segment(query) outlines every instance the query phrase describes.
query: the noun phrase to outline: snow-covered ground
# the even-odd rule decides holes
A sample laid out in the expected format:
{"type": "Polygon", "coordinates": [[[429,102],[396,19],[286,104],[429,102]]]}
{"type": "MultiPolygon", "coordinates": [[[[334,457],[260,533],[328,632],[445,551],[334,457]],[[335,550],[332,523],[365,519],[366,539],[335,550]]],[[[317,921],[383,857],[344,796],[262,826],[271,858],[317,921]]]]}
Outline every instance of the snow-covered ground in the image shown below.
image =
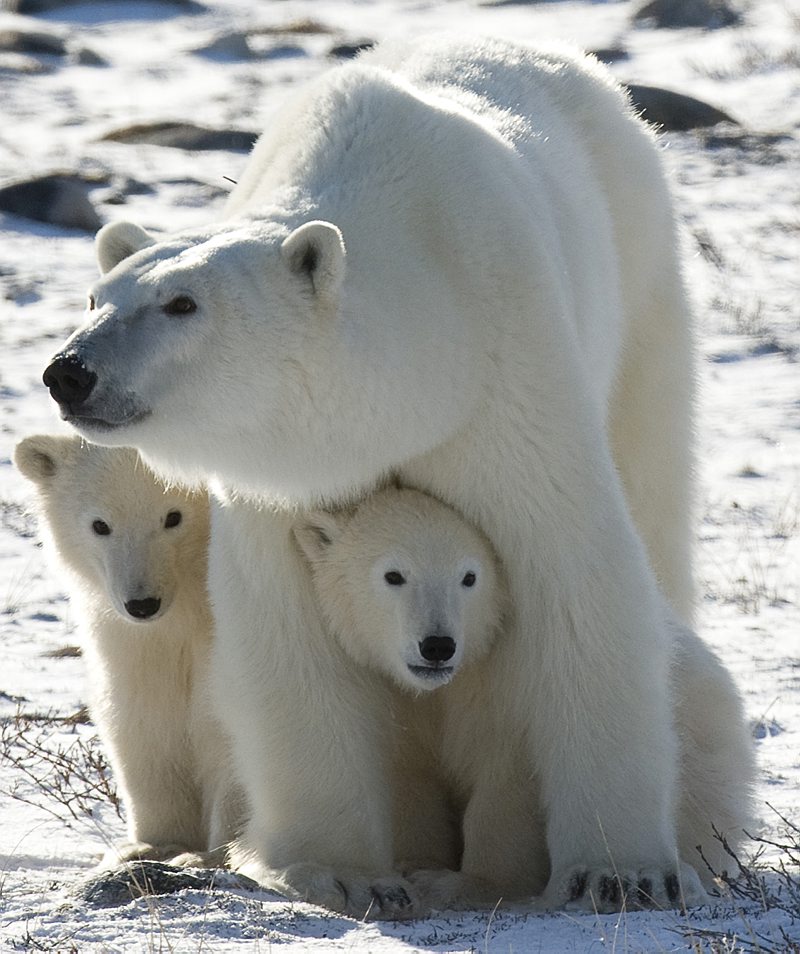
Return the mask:
{"type": "MultiPolygon", "coordinates": [[[[622,48],[627,54],[611,66],[619,79],[688,93],[729,112],[743,127],[664,135],[665,151],[687,237],[687,269],[697,305],[701,390],[698,411],[700,474],[697,563],[701,632],[729,664],[744,692],[758,747],[765,837],[786,841],[781,817],[800,822],[800,365],[800,4],[795,0],[749,0],[740,25],[712,31],[632,25],[638,1],[477,4],[468,0],[364,0],[360,2],[209,0],[195,9],[182,2],[61,3],[30,18],[0,13],[0,185],[51,172],[79,173],[92,180],[91,199],[103,221],[129,217],[152,229],[172,229],[213,219],[245,161],[244,152],[190,152],[161,146],[99,141],[111,129],[158,120],[188,121],[215,127],[259,131],[290,86],[331,65],[335,45],[445,28],[505,35],[522,41],[557,35],[593,49],[622,48]],[[9,48],[8,29],[53,33],[65,52],[44,55],[9,48]],[[229,34],[247,34],[229,42],[229,52],[195,52],[229,34]]],[[[51,654],[78,641],[62,584],[38,547],[34,522],[25,512],[28,489],[10,464],[13,443],[30,432],[63,430],[40,379],[48,358],[81,319],[85,290],[95,272],[91,234],[0,214],[0,717],[0,939],[9,949],[59,951],[343,950],[354,951],[541,951],[800,950],[800,913],[776,873],[765,876],[771,897],[755,900],[724,898],[702,911],[603,916],[506,912],[446,915],[411,924],[362,924],[272,896],[226,885],[98,908],[71,893],[109,842],[120,839],[124,825],[103,791],[92,727],[57,720],[80,710],[84,696],[81,658],[51,654]],[[14,715],[26,713],[25,730],[15,743],[14,715]]],[[[769,847],[760,863],[776,867],[788,854],[769,847]]]]}

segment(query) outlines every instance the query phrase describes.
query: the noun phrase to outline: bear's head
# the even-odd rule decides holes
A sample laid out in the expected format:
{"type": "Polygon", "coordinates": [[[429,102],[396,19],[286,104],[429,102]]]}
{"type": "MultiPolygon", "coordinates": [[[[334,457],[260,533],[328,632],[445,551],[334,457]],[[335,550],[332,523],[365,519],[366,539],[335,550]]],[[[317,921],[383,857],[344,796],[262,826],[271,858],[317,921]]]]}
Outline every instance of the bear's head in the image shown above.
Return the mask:
{"type": "Polygon", "coordinates": [[[496,557],[487,540],[456,511],[419,491],[393,488],[377,492],[351,511],[334,513],[322,511],[307,514],[294,526],[294,534],[309,563],[320,608],[328,626],[354,660],[391,676],[401,687],[418,692],[446,685],[461,667],[485,654],[501,625],[505,589],[496,557]]]}
{"type": "Polygon", "coordinates": [[[13,457],[18,470],[35,485],[43,528],[60,560],[95,609],[112,613],[131,623],[151,623],[165,614],[182,588],[187,598],[201,599],[204,592],[209,526],[207,494],[181,492],[158,481],[132,448],[104,448],[86,443],[77,436],[33,435],[18,442],[13,457]]]}
{"type": "MultiPolygon", "coordinates": [[[[263,449],[276,466],[275,483],[302,473],[309,461],[297,461],[297,435],[309,435],[324,417],[326,362],[331,350],[328,340],[345,269],[345,251],[340,231],[330,223],[311,221],[292,230],[274,223],[245,223],[180,234],[160,242],[133,223],[113,223],[100,230],[95,244],[102,277],[89,289],[85,324],[69,338],[42,376],[64,419],[88,440],[110,446],[135,446],[163,475],[199,485],[220,469],[225,475],[235,466],[246,473],[251,456],[257,459],[263,475],[263,449]]],[[[248,483],[236,480],[237,490],[248,483]]]]}
{"type": "Polygon", "coordinates": [[[150,466],[164,477],[197,487],[215,481],[236,494],[286,502],[306,509],[358,499],[400,464],[434,449],[469,425],[482,392],[478,370],[483,354],[474,335],[459,326],[464,307],[422,241],[397,239],[398,227],[392,220],[366,230],[351,216],[344,232],[327,220],[304,221],[306,210],[300,201],[301,211],[259,209],[259,219],[231,220],[204,230],[185,232],[158,241],[133,223],[114,223],[99,230],[96,246],[102,275],[89,291],[85,324],[70,337],[43,375],[64,419],[94,444],[136,447],[150,466]]]}

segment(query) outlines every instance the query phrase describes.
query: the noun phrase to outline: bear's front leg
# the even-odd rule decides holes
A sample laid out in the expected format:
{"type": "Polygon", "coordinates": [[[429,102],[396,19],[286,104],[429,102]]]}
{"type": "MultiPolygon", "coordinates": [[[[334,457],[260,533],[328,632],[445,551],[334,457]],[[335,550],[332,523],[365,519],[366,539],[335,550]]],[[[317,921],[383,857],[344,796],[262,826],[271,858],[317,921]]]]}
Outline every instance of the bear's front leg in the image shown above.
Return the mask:
{"type": "MultiPolygon", "coordinates": [[[[466,436],[437,456],[432,455],[406,471],[407,482],[446,500],[478,522],[494,544],[508,575],[512,613],[491,654],[504,664],[490,696],[528,747],[528,755],[539,785],[551,874],[544,896],[551,906],[580,903],[593,908],[598,891],[609,906],[621,906],[622,896],[607,879],[619,872],[621,885],[643,883],[641,895],[650,894],[655,904],[697,904],[704,898],[694,873],[677,862],[675,822],[678,755],[670,687],[670,641],[662,599],[627,508],[600,421],[580,399],[580,388],[547,379],[548,365],[542,363],[530,377],[540,383],[541,403],[517,420],[512,434],[504,418],[513,402],[511,393],[497,398],[498,416],[480,444],[466,436]]],[[[488,850],[479,843],[491,837],[476,831],[476,857],[488,850]]]]}
{"type": "MultiPolygon", "coordinates": [[[[532,716],[531,754],[541,785],[552,874],[544,895],[546,906],[576,906],[601,911],[616,910],[625,905],[662,907],[699,904],[707,900],[695,871],[679,862],[674,818],[678,794],[678,751],[670,684],[670,635],[663,621],[666,614],[639,543],[623,514],[618,512],[618,524],[606,523],[600,540],[592,540],[591,522],[584,526],[584,539],[574,541],[572,553],[551,553],[551,565],[537,564],[525,581],[516,573],[520,630],[512,635],[508,679],[517,681],[516,699],[527,699],[528,720],[532,716]],[[532,642],[534,664],[527,694],[518,677],[531,657],[532,642]],[[535,620],[532,631],[524,620],[535,620]]],[[[541,541],[544,527],[540,521],[535,531],[541,541]]],[[[548,542],[560,539],[554,528],[548,542]]]]}
{"type": "Polygon", "coordinates": [[[400,879],[391,876],[393,862],[388,733],[390,708],[380,682],[355,666],[321,624],[307,569],[290,530],[297,516],[261,510],[239,502],[213,508],[209,587],[217,625],[210,680],[216,710],[232,742],[234,770],[245,793],[249,819],[233,855],[233,866],[268,887],[355,916],[403,917],[411,904],[400,879]]]}

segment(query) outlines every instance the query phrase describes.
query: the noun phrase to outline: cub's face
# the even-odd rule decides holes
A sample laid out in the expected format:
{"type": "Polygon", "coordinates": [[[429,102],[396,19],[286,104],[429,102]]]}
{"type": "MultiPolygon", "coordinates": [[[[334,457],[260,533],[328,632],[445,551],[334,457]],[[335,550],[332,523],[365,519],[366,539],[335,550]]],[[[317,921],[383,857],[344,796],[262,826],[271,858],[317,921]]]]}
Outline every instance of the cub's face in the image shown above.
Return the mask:
{"type": "Polygon", "coordinates": [[[501,584],[494,555],[486,540],[450,508],[414,490],[388,490],[371,497],[351,515],[312,514],[294,531],[309,561],[321,609],[336,637],[356,662],[383,671],[404,688],[417,692],[435,689],[450,682],[462,666],[486,653],[499,626],[501,611],[501,584]]]}
{"type": "Polygon", "coordinates": [[[20,472],[35,483],[45,527],[63,564],[71,573],[95,606],[132,623],[151,623],[168,612],[181,587],[192,581],[192,592],[201,592],[205,577],[208,534],[208,504],[205,496],[165,488],[142,463],[133,449],[100,447],[83,443],[80,438],[43,435],[27,438],[17,445],[14,458],[20,472]]]}

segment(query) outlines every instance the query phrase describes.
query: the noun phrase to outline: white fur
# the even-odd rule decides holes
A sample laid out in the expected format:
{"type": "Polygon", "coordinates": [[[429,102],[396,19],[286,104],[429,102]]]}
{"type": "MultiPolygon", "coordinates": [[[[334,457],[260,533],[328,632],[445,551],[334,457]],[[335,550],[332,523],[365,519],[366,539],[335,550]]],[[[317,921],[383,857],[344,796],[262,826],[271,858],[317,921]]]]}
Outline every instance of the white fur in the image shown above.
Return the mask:
{"type": "Polygon", "coordinates": [[[326,621],[355,662],[391,676],[400,687],[415,692],[433,690],[449,683],[461,668],[485,654],[500,625],[503,599],[496,559],[487,541],[450,508],[414,490],[392,488],[370,496],[352,512],[306,514],[293,531],[312,568],[314,584],[326,621]],[[446,658],[436,658],[434,643],[426,650],[426,639],[451,641],[446,658]]]}
{"type": "MultiPolygon", "coordinates": [[[[669,640],[657,583],[684,619],[691,617],[690,410],[693,390],[692,351],[671,206],[653,137],[597,62],[562,50],[531,50],[499,42],[419,39],[379,49],[320,77],[289,101],[259,142],[229,201],[226,221],[139,249],[123,259],[132,231],[124,225],[101,231],[97,249],[105,273],[92,290],[94,309],[61,354],[98,376],[90,395],[53,391],[67,420],[93,441],[134,445],[163,472],[216,483],[209,579],[218,625],[213,678],[228,702],[224,716],[253,813],[243,839],[263,874],[307,862],[337,870],[385,871],[393,862],[375,688],[325,635],[305,567],[292,539],[293,509],[354,500],[375,487],[388,472],[456,507],[488,536],[507,570],[513,610],[502,653],[485,676],[536,768],[551,868],[547,903],[566,904],[576,882],[598,883],[616,871],[666,880],[676,874],[678,742],[671,718],[669,640]],[[175,314],[175,301],[189,295],[192,312],[175,314]]],[[[491,779],[475,803],[474,858],[491,854],[491,779]]],[[[689,901],[702,897],[695,874],[685,868],[684,892],[689,901]]],[[[313,896],[321,881],[300,873],[297,891],[313,896]]]]}
{"type": "MultiPolygon", "coordinates": [[[[387,687],[385,710],[390,716],[395,762],[392,783],[395,807],[395,860],[402,868],[459,868],[456,872],[418,871],[411,879],[433,907],[488,905],[530,897],[544,889],[549,869],[544,820],[540,810],[536,768],[504,706],[491,696],[497,684],[492,676],[505,649],[501,638],[488,654],[507,610],[502,571],[486,541],[452,509],[414,490],[389,488],[369,497],[356,508],[337,513],[320,512],[304,515],[293,531],[310,563],[317,600],[331,631],[356,662],[390,678],[404,693],[399,697],[387,687]],[[420,680],[408,668],[419,663],[420,636],[432,630],[454,633],[459,651],[448,679],[420,680]],[[400,586],[388,585],[384,574],[400,569],[406,582],[400,586]],[[464,567],[476,572],[474,586],[463,589],[464,567]],[[453,832],[464,834],[463,857],[453,832]],[[429,699],[419,693],[442,688],[429,699]]],[[[713,882],[697,848],[717,874],[735,867],[713,828],[735,849],[741,841],[750,795],[747,780],[752,776],[752,753],[736,691],[723,667],[692,630],[675,622],[670,616],[667,635],[675,644],[672,663],[673,705],[680,738],[679,806],[676,817],[680,856],[697,864],[708,886],[713,882]]],[[[648,893],[658,902],[669,902],[665,887],[652,874],[648,893]]],[[[613,907],[599,883],[594,890],[597,908],[613,907]]],[[[629,905],[648,901],[633,895],[629,905]]]]}
{"type": "MultiPolygon", "coordinates": [[[[36,485],[42,528],[70,579],[70,592],[82,626],[90,695],[90,713],[108,753],[126,810],[128,843],[110,849],[103,864],[139,858],[172,858],[188,852],[185,861],[201,863],[203,853],[219,849],[235,835],[235,815],[240,810],[231,782],[222,730],[211,713],[208,691],[208,664],[212,639],[212,620],[205,587],[209,522],[207,496],[164,487],[141,462],[135,450],[90,446],[77,437],[38,435],[21,440],[14,452],[18,470],[36,485]],[[160,608],[145,619],[132,616],[128,608],[147,598],[160,600],[160,608]]],[[[216,851],[208,860],[217,861],[224,853],[216,851]]]]}

